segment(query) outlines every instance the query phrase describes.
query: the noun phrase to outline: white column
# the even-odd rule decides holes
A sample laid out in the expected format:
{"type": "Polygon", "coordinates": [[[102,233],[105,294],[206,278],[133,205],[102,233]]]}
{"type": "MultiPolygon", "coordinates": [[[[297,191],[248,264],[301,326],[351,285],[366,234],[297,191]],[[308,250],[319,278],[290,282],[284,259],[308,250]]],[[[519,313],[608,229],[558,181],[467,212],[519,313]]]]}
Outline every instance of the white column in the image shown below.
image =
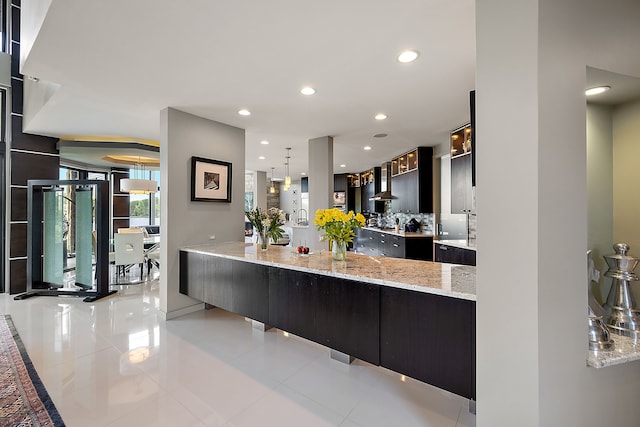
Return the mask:
{"type": "Polygon", "coordinates": [[[640,30],[633,20],[640,12],[640,4],[634,0],[622,0],[614,4],[593,0],[490,0],[476,2],[477,155],[478,268],[477,273],[477,427],[638,425],[637,397],[640,393],[640,377],[637,363],[601,369],[587,368],[585,361],[588,351],[586,317],[587,299],[586,251],[587,247],[586,99],[586,65],[640,76],[640,56],[629,54],[637,50],[640,30]]]}
{"type": "Polygon", "coordinates": [[[332,207],[333,180],[333,137],[326,136],[309,140],[308,144],[309,166],[308,177],[309,175],[309,241],[308,246],[313,249],[321,248],[328,249],[328,243],[324,242],[320,242],[320,234],[313,223],[316,210],[332,207]]]}
{"type": "Polygon", "coordinates": [[[254,196],[255,198],[254,203],[254,207],[258,207],[262,210],[266,210],[267,206],[267,197],[268,185],[269,181],[267,177],[267,173],[262,171],[257,171],[254,175],[254,196]]]}
{"type": "Polygon", "coordinates": [[[160,121],[161,127],[160,161],[161,177],[161,240],[160,263],[160,309],[166,320],[204,308],[204,303],[179,293],[179,249],[184,246],[230,241],[244,241],[244,214],[245,134],[244,130],[196,116],[170,108],[161,111],[160,121]],[[191,156],[232,163],[231,203],[191,201],[191,156]]]}

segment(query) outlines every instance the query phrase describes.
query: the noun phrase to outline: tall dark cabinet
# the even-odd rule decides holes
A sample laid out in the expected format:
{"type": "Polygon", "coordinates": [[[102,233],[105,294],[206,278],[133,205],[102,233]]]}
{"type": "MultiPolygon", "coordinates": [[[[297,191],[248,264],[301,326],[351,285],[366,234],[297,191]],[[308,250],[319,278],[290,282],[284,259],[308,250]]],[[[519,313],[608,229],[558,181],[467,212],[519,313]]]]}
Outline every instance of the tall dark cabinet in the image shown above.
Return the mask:
{"type": "Polygon", "coordinates": [[[360,188],[361,192],[361,208],[363,214],[380,213],[384,213],[384,202],[370,200],[373,196],[381,191],[381,167],[375,167],[360,174],[361,184],[360,188]]]}
{"type": "Polygon", "coordinates": [[[433,213],[433,147],[418,147],[412,151],[392,160],[392,172],[391,185],[392,193],[396,198],[391,203],[393,212],[416,213],[433,213]]]}

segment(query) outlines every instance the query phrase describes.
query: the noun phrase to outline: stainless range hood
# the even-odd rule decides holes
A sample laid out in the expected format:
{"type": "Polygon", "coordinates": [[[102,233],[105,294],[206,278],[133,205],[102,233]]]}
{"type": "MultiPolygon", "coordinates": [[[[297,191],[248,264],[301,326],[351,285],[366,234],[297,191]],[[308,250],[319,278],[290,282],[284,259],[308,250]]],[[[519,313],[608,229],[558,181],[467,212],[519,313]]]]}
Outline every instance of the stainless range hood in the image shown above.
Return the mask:
{"type": "Polygon", "coordinates": [[[370,200],[380,201],[384,201],[397,199],[397,197],[391,194],[391,162],[386,162],[381,165],[381,191],[373,196],[370,200]]]}

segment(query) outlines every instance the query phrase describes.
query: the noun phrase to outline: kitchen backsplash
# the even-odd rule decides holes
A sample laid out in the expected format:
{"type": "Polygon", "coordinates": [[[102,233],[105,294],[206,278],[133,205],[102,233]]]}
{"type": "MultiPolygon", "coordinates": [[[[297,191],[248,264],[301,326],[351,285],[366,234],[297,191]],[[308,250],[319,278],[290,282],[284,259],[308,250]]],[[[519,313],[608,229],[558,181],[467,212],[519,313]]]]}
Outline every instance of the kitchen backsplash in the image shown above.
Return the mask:
{"type": "Polygon", "coordinates": [[[412,218],[420,223],[420,232],[433,233],[435,228],[434,221],[435,223],[435,215],[432,213],[404,214],[406,213],[387,213],[382,215],[382,226],[384,227],[393,228],[396,223],[396,218],[399,218],[399,223],[404,231],[404,225],[409,222],[412,218]]]}

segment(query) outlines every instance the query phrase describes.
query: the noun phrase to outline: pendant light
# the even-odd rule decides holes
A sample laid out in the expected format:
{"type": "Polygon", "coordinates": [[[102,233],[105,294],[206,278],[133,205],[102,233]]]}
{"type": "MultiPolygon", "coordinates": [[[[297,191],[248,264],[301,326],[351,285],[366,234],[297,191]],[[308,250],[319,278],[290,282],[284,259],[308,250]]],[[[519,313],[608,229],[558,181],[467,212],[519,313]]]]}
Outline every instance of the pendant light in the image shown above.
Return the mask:
{"type": "Polygon", "coordinates": [[[286,148],[287,152],[285,166],[285,176],[284,187],[284,191],[288,190],[291,184],[291,179],[289,170],[289,166],[290,152],[291,148],[286,148]]]}
{"type": "Polygon", "coordinates": [[[155,194],[158,190],[157,181],[145,178],[145,172],[144,163],[140,162],[140,158],[138,158],[138,163],[134,164],[133,173],[133,177],[120,180],[120,191],[132,194],[155,194]]]}
{"type": "Polygon", "coordinates": [[[271,167],[272,171],[271,172],[271,177],[269,191],[270,194],[274,194],[276,191],[274,186],[273,177],[275,167],[271,167]]]}

